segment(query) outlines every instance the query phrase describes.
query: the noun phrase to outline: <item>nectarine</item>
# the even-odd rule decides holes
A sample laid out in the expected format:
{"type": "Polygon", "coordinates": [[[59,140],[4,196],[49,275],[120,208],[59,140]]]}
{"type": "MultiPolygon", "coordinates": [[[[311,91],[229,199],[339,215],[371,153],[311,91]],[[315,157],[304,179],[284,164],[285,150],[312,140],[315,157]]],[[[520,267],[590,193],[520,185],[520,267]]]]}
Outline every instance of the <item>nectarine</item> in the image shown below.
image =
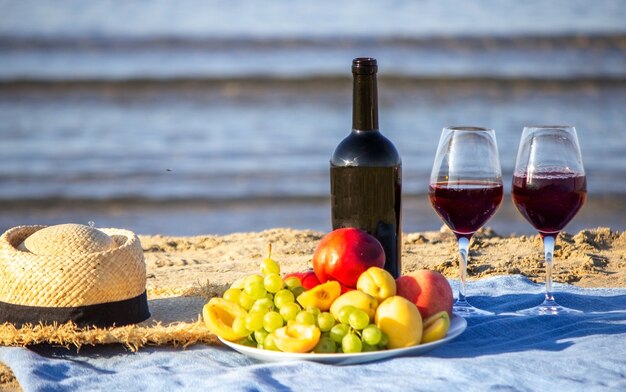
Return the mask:
{"type": "Polygon", "coordinates": [[[355,228],[341,228],[333,231],[322,238],[314,253],[313,260],[313,267],[316,275],[320,282],[325,282],[329,280],[335,280],[349,288],[356,288],[357,282],[360,275],[369,268],[373,266],[383,268],[385,263],[385,255],[383,247],[377,239],[366,232],[355,228]]]}

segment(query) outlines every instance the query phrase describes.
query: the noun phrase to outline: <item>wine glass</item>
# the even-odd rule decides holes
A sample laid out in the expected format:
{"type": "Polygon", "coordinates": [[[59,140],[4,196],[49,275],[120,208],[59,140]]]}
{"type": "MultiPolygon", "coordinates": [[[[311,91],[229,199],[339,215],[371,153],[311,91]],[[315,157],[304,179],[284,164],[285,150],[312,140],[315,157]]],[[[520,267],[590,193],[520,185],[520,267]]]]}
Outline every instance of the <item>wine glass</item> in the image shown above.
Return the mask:
{"type": "Polygon", "coordinates": [[[535,307],[517,312],[528,315],[554,315],[580,312],[557,304],[552,293],[552,275],[554,246],[557,235],[576,214],[582,206],[586,197],[586,178],[575,128],[571,126],[528,126],[523,129],[512,182],[512,196],[514,204],[527,221],[537,230],[543,240],[545,257],[546,276],[545,298],[543,303],[535,307]]]}
{"type": "Polygon", "coordinates": [[[460,285],[457,299],[453,307],[454,313],[463,317],[490,315],[494,313],[476,308],[468,303],[466,297],[466,273],[469,243],[472,236],[495,212],[501,203],[503,194],[502,178],[495,133],[493,129],[474,127],[445,127],[442,132],[430,178],[429,195],[432,206],[443,221],[456,235],[460,255],[459,270],[460,285]]]}

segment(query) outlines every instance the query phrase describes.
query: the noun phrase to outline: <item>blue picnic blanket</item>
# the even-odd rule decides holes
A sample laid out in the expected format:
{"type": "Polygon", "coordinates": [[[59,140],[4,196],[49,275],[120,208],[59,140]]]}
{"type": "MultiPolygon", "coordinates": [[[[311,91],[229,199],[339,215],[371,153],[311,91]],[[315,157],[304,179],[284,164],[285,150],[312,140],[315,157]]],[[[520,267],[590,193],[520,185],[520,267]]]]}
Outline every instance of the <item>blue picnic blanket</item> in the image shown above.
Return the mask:
{"type": "MultiPolygon", "coordinates": [[[[138,390],[161,391],[290,391],[525,391],[626,391],[626,288],[612,289],[583,289],[568,285],[555,284],[557,301],[563,305],[585,311],[583,315],[520,317],[501,315],[469,319],[466,331],[454,340],[422,356],[395,358],[361,365],[337,366],[307,362],[265,363],[250,359],[225,347],[194,346],[185,350],[169,348],[145,348],[134,354],[119,347],[84,348],[78,354],[57,348],[0,348],[0,359],[11,368],[25,391],[131,391],[138,390]]],[[[521,276],[502,276],[469,282],[470,303],[500,313],[529,307],[541,303],[543,286],[533,283],[521,276]]]]}

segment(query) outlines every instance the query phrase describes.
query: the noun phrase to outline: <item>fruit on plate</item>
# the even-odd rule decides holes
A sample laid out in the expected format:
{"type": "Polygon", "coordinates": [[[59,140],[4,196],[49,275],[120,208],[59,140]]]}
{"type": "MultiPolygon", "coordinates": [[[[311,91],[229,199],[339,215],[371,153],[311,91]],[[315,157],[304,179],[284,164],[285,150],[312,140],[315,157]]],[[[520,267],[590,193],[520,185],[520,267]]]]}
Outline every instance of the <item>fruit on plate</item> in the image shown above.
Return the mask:
{"type": "Polygon", "coordinates": [[[266,258],[261,262],[260,269],[262,275],[267,275],[271,273],[280,274],[280,268],[279,264],[275,260],[271,258],[271,253],[272,249],[271,242],[268,246],[268,253],[266,258]]]}
{"type": "Polygon", "coordinates": [[[433,315],[423,321],[423,333],[421,343],[428,343],[443,339],[446,335],[450,327],[450,319],[446,311],[441,311],[433,315]]]}
{"type": "Polygon", "coordinates": [[[327,281],[326,283],[320,284],[311,289],[304,292],[297,297],[297,302],[304,308],[312,307],[317,308],[321,311],[327,311],[330,309],[331,305],[341,294],[341,289],[340,284],[336,281],[327,281]]]}
{"type": "Polygon", "coordinates": [[[426,319],[435,314],[441,311],[446,311],[450,317],[452,315],[453,297],[452,290],[448,281],[443,275],[438,272],[429,270],[419,270],[396,278],[397,294],[407,299],[416,305],[420,312],[423,319],[426,319]]]}
{"type": "Polygon", "coordinates": [[[306,290],[310,290],[320,284],[320,282],[315,274],[313,270],[302,272],[297,272],[286,274],[283,279],[285,280],[290,277],[294,276],[300,279],[301,284],[306,290]]]}
{"type": "Polygon", "coordinates": [[[383,350],[387,348],[388,337],[375,325],[370,324],[370,319],[367,313],[363,310],[350,305],[346,305],[340,309],[340,319],[332,327],[325,336],[328,336],[337,346],[336,352],[351,353],[366,351],[383,350]]]}
{"type": "Polygon", "coordinates": [[[335,280],[349,288],[356,288],[358,278],[364,271],[373,266],[383,268],[385,261],[384,249],[378,240],[366,232],[355,228],[343,228],[332,231],[322,238],[313,255],[313,269],[319,281],[323,283],[329,280],[335,280]]]}
{"type": "Polygon", "coordinates": [[[311,351],[318,344],[321,333],[319,328],[314,325],[308,325],[290,321],[286,326],[275,330],[272,334],[275,345],[283,352],[304,353],[311,351]]]}
{"type": "Polygon", "coordinates": [[[233,282],[230,287],[230,288],[243,290],[244,286],[244,282],[246,278],[247,277],[241,277],[233,282]]]}
{"type": "MultiPolygon", "coordinates": [[[[382,257],[379,265],[369,266],[362,262],[348,257],[345,262],[349,269],[334,268],[329,269],[340,274],[354,273],[354,264],[364,268],[355,281],[356,289],[345,286],[330,276],[321,284],[317,279],[318,275],[312,271],[281,276],[279,263],[271,258],[271,247],[268,247],[268,255],[260,264],[260,274],[252,274],[239,279],[224,292],[221,298],[212,298],[203,308],[203,318],[208,329],[223,339],[260,349],[299,353],[355,353],[403,347],[435,341],[445,337],[450,326],[448,294],[451,302],[452,294],[446,279],[432,271],[419,271],[395,280],[382,267],[382,257]],[[422,317],[420,306],[426,311],[438,310],[428,317],[422,317]],[[301,286],[309,281],[315,282],[307,288],[301,286]]],[[[343,241],[351,242],[349,235],[356,234],[356,242],[361,241],[366,233],[352,229],[339,232],[339,245],[343,241]]],[[[336,245],[326,245],[330,254],[336,250],[336,245]]],[[[363,243],[366,251],[372,244],[366,239],[363,243]]],[[[358,247],[342,254],[359,251],[358,247]]]]}
{"type": "Polygon", "coordinates": [[[378,306],[378,300],[370,295],[359,290],[354,290],[343,294],[336,299],[332,304],[329,311],[332,313],[336,320],[340,320],[340,311],[344,306],[349,305],[366,312],[372,320],[378,306]]]}
{"type": "Polygon", "coordinates": [[[415,304],[400,296],[393,296],[388,298],[379,305],[376,311],[375,320],[376,326],[388,336],[388,343],[387,347],[391,349],[407,347],[419,344],[421,342],[423,329],[421,316],[415,304]]]}
{"type": "Polygon", "coordinates": [[[228,341],[237,341],[247,336],[250,332],[241,333],[233,330],[233,322],[238,318],[246,318],[247,312],[239,305],[221,298],[212,298],[203,308],[203,317],[206,325],[211,332],[228,341]]]}
{"type": "Polygon", "coordinates": [[[396,283],[392,275],[382,268],[376,267],[371,267],[359,276],[357,283],[357,289],[366,293],[376,298],[380,302],[389,297],[396,295],[396,283]]]}

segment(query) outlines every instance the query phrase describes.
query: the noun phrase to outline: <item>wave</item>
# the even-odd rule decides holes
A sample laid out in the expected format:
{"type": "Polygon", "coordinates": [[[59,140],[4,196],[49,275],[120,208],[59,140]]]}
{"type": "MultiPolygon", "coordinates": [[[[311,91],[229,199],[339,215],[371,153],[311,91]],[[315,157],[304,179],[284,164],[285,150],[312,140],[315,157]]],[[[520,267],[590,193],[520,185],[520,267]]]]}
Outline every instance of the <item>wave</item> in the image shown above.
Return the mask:
{"type": "Polygon", "coordinates": [[[551,36],[434,36],[430,38],[402,36],[377,37],[271,38],[244,37],[190,38],[163,37],[155,38],[26,38],[0,37],[0,83],[11,86],[27,84],[98,86],[188,85],[192,84],[211,86],[217,83],[243,82],[261,84],[284,84],[345,83],[350,77],[349,63],[352,58],[366,54],[380,59],[380,78],[399,83],[415,83],[447,81],[548,81],[608,83],[626,81],[626,34],[588,35],[569,35],[551,36]]]}
{"type": "Polygon", "coordinates": [[[385,48],[394,47],[452,49],[470,50],[494,49],[538,49],[542,50],[575,48],[579,49],[626,50],[626,34],[573,34],[535,35],[441,36],[426,36],[414,37],[401,35],[389,36],[370,36],[278,37],[241,36],[229,37],[178,37],[174,36],[130,37],[53,37],[35,36],[31,37],[9,36],[0,36],[0,50],[50,49],[55,50],[76,50],[155,49],[183,50],[192,49],[221,50],[255,49],[259,50],[278,49],[319,48],[381,47],[385,48]]]}
{"type": "MultiPolygon", "coordinates": [[[[209,208],[232,207],[258,207],[272,205],[309,204],[313,205],[329,203],[330,195],[277,195],[271,196],[251,195],[245,196],[224,198],[198,197],[166,197],[162,198],[137,196],[101,198],[54,197],[42,198],[30,198],[0,199],[0,208],[7,211],[23,209],[52,208],[103,208],[121,206],[126,208],[135,207],[158,208],[209,208]]],[[[586,202],[601,205],[606,208],[615,208],[626,212],[626,193],[613,193],[599,194],[589,193],[586,202]]],[[[403,193],[403,200],[410,202],[419,199],[428,199],[428,193],[403,193]]]]}
{"type": "MultiPolygon", "coordinates": [[[[255,88],[277,88],[286,87],[320,89],[335,86],[348,87],[352,81],[351,75],[278,76],[261,74],[236,77],[160,77],[86,78],[55,78],[34,76],[6,79],[0,78],[0,92],[44,88],[48,91],[56,89],[62,91],[75,89],[102,90],[153,88],[176,89],[210,89],[218,87],[232,87],[237,84],[255,88]]],[[[626,86],[626,73],[622,75],[596,75],[574,74],[558,76],[548,75],[544,76],[506,75],[466,75],[462,76],[446,75],[423,75],[387,74],[379,76],[379,81],[389,88],[401,88],[424,87],[451,84],[467,85],[467,87],[495,84],[504,86],[517,85],[542,89],[551,88],[556,86],[567,87],[622,87],[626,86]]]]}
{"type": "Polygon", "coordinates": [[[137,196],[123,197],[99,198],[54,197],[46,198],[34,198],[0,199],[0,208],[10,210],[19,209],[42,208],[100,208],[120,206],[131,207],[176,208],[208,208],[250,206],[297,204],[318,204],[327,202],[329,197],[318,195],[308,196],[304,195],[298,196],[287,195],[289,196],[247,196],[224,198],[204,198],[200,197],[168,198],[158,198],[137,196]]]}

